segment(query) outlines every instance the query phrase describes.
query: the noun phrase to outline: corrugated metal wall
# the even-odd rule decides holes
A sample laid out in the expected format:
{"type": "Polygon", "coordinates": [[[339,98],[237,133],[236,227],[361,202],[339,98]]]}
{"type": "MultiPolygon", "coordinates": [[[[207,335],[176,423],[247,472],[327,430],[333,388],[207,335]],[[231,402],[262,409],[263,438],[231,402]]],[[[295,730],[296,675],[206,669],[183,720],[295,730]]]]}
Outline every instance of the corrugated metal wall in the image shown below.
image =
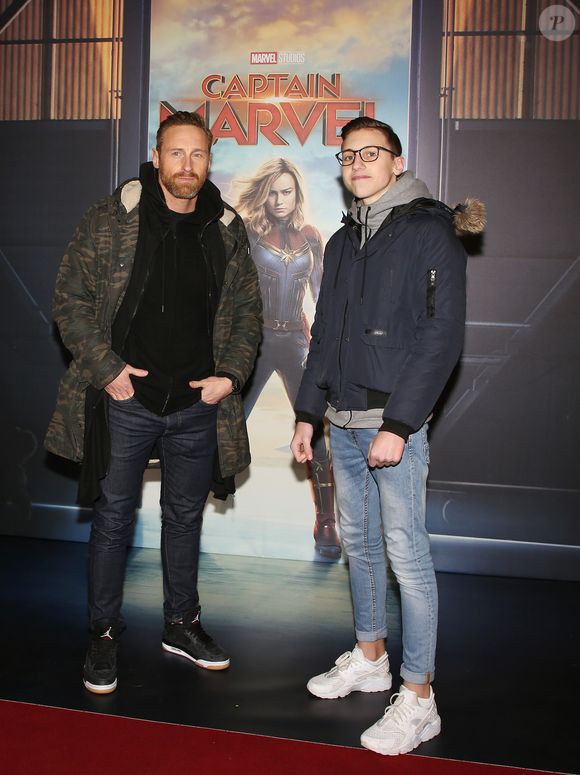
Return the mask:
{"type": "Polygon", "coordinates": [[[579,119],[580,29],[566,40],[552,41],[543,36],[538,27],[539,14],[552,3],[547,0],[447,0],[442,62],[442,117],[461,119],[579,119]]]}
{"type": "MultiPolygon", "coordinates": [[[[0,35],[0,120],[77,119],[119,119],[121,110],[121,84],[123,0],[30,0],[0,35]]],[[[0,0],[0,14],[10,6],[11,0],[0,0]]]]}

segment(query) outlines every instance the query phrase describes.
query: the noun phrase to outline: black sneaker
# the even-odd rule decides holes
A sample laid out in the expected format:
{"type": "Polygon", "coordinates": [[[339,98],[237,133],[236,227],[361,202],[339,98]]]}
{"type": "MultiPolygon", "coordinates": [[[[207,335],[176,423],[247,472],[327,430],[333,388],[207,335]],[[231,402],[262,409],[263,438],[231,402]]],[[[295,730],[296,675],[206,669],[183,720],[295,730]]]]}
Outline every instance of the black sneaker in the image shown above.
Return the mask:
{"type": "Polygon", "coordinates": [[[117,686],[117,659],[118,633],[113,626],[93,631],[89,647],[86,654],[83,673],[83,682],[86,689],[97,694],[107,694],[113,692],[117,686]]]}
{"type": "Polygon", "coordinates": [[[228,668],[230,664],[229,656],[204,630],[200,622],[199,611],[192,621],[186,622],[190,617],[174,622],[166,623],[162,644],[163,650],[186,657],[202,668],[213,670],[222,670],[228,668]]]}

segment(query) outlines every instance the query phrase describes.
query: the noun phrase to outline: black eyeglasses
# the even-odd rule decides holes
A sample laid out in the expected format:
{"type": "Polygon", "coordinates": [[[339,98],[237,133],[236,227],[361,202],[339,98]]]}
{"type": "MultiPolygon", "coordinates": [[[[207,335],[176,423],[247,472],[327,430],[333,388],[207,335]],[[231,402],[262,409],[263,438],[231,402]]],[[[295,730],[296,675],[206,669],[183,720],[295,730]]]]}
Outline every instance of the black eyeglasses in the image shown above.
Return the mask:
{"type": "Polygon", "coordinates": [[[386,151],[396,157],[400,155],[387,148],[380,146],[366,146],[358,150],[347,149],[336,154],[335,155],[339,163],[343,166],[349,166],[353,164],[358,153],[362,161],[366,163],[374,161],[378,159],[380,150],[386,151]]]}

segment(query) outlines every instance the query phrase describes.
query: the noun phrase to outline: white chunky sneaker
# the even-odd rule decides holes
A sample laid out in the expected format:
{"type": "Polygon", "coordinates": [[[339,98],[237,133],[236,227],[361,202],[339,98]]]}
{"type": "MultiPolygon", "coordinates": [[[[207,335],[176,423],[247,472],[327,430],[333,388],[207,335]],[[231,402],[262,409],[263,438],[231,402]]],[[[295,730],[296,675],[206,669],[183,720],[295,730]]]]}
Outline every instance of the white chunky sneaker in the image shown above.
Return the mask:
{"type": "Polygon", "coordinates": [[[386,652],[377,662],[370,662],[365,658],[361,649],[356,645],[352,652],[346,652],[337,659],[334,666],[330,671],[316,676],[309,680],[307,686],[308,691],[319,698],[330,699],[345,697],[353,691],[372,692],[386,691],[391,688],[392,678],[389,669],[389,661],[386,652]]]}
{"type": "Polygon", "coordinates": [[[402,686],[399,693],[395,694],[391,697],[391,704],[386,710],[382,718],[363,733],[361,737],[361,744],[368,749],[384,755],[396,755],[406,753],[412,750],[422,743],[434,738],[441,731],[441,720],[437,712],[433,690],[431,689],[428,704],[420,704],[416,693],[402,686]]]}

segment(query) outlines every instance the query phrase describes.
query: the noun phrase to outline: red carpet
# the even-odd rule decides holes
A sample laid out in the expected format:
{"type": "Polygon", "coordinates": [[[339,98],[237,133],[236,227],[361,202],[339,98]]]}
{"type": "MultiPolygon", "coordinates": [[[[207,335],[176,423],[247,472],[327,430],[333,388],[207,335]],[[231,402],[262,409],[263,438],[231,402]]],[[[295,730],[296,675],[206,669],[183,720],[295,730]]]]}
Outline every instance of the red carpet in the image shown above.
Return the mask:
{"type": "Polygon", "coordinates": [[[400,757],[383,757],[364,750],[168,724],[0,700],[0,774],[9,775],[166,775],[197,773],[213,773],[217,775],[308,775],[332,773],[339,775],[464,775],[524,775],[538,771],[408,755],[400,757]]]}

